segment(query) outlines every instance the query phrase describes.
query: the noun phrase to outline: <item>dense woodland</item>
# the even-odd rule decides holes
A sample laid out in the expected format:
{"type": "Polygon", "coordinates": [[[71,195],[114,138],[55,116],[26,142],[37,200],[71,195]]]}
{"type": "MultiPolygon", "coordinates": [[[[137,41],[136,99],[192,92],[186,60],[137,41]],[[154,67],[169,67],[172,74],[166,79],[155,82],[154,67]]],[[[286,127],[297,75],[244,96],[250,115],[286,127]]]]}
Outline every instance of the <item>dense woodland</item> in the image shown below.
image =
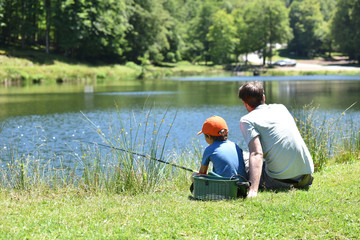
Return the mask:
{"type": "Polygon", "coordinates": [[[72,58],[90,61],[104,61],[114,63],[123,63],[130,61],[143,64],[150,62],[157,64],[164,62],[177,62],[182,60],[220,64],[236,62],[241,55],[245,59],[248,53],[257,52],[267,60],[271,60],[276,43],[286,45],[288,52],[300,57],[312,57],[322,54],[330,54],[335,51],[340,52],[358,61],[360,60],[360,0],[195,0],[0,0],[0,46],[23,49],[36,49],[52,54],[62,54],[72,58]]]}

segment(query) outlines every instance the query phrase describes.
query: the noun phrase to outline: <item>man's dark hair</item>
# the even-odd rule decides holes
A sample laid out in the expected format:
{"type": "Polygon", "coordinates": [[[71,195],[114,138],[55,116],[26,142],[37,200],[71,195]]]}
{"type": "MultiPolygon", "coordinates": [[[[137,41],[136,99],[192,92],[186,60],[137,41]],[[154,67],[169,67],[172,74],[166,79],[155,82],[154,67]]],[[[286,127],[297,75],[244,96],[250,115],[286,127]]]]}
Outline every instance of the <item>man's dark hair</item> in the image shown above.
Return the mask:
{"type": "Polygon", "coordinates": [[[250,107],[255,108],[263,103],[264,90],[262,84],[259,82],[250,82],[243,85],[239,88],[238,97],[248,104],[250,107]]]}

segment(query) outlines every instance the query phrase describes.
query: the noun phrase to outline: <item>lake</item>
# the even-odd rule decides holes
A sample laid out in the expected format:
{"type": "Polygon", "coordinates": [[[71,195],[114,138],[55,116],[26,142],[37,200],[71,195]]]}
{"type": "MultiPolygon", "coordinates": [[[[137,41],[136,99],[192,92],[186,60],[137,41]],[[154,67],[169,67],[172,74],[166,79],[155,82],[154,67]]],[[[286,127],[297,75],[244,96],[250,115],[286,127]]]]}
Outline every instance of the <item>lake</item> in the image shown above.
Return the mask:
{"type": "Polygon", "coordinates": [[[221,116],[227,121],[229,128],[229,138],[246,150],[238,125],[240,117],[247,113],[242,103],[237,96],[238,88],[247,81],[263,81],[267,103],[281,103],[285,105],[292,111],[302,109],[304,105],[311,104],[318,108],[316,112],[319,116],[336,118],[342,116],[342,112],[354,103],[359,102],[348,110],[342,119],[348,119],[358,127],[360,115],[360,76],[311,76],[269,77],[256,76],[252,77],[201,77],[177,78],[157,80],[137,80],[120,82],[64,84],[37,84],[22,86],[0,86],[0,119],[3,125],[0,140],[2,164],[10,157],[7,150],[14,148],[18,154],[32,154],[43,152],[64,156],[68,154],[66,162],[82,153],[82,143],[93,142],[103,143],[102,135],[108,138],[116,139],[122,131],[139,140],[145,136],[160,144],[166,140],[166,151],[190,149],[195,142],[205,147],[206,143],[202,136],[196,136],[206,118],[215,115],[221,116]]]}

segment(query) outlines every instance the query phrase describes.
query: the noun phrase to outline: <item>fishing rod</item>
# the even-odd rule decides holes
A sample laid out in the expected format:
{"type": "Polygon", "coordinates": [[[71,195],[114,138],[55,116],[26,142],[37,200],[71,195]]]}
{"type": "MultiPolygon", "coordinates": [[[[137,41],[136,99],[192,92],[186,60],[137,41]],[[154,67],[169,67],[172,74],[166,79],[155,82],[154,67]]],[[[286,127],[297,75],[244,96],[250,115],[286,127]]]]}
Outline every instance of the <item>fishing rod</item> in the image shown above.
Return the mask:
{"type": "Polygon", "coordinates": [[[121,148],[108,145],[94,142],[90,142],[84,141],[87,143],[88,143],[105,147],[115,149],[113,150],[118,150],[129,153],[146,158],[160,162],[166,164],[170,165],[174,167],[180,168],[191,172],[198,172],[194,170],[189,168],[185,167],[172,163],[159,159],[152,157],[148,155],[146,155],[131,151],[127,150],[121,148]]]}

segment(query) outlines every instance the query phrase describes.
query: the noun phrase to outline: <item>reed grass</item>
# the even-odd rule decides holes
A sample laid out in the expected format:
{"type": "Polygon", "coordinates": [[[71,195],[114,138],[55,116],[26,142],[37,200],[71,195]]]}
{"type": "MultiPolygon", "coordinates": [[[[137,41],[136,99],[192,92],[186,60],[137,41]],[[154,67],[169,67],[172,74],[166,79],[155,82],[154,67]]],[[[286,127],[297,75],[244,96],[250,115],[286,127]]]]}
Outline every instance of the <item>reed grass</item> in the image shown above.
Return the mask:
{"type": "Polygon", "coordinates": [[[350,163],[357,160],[360,160],[360,126],[356,125],[352,121],[347,128],[341,132],[339,144],[336,149],[336,154],[334,154],[333,161],[336,163],[350,163]]]}
{"type": "MultiPolygon", "coordinates": [[[[84,119],[99,136],[99,143],[109,146],[109,148],[97,144],[81,143],[80,153],[69,146],[70,153],[61,156],[53,155],[43,152],[44,142],[33,143],[36,148],[32,153],[24,154],[17,152],[21,147],[11,142],[5,147],[0,150],[0,188],[19,190],[28,190],[45,187],[57,189],[70,186],[75,186],[87,192],[95,192],[102,191],[116,193],[125,192],[131,194],[142,192],[148,192],[160,189],[165,182],[172,179],[183,171],[152,159],[158,159],[187,165],[183,160],[183,155],[166,151],[166,145],[177,114],[167,110],[161,115],[155,113],[154,106],[148,109],[144,108],[139,118],[133,112],[127,119],[118,111],[115,120],[110,120],[108,129],[99,129],[97,125],[84,115],[84,119]],[[63,164],[65,158],[72,159],[72,163],[63,164]],[[145,158],[133,153],[143,154],[145,158]],[[117,150],[113,148],[120,148],[124,151],[117,150]]],[[[181,173],[184,179],[186,174],[181,173]]]]}
{"type": "Polygon", "coordinates": [[[319,171],[327,164],[335,160],[337,162],[346,162],[350,160],[354,160],[359,159],[359,152],[360,150],[358,146],[359,138],[359,131],[355,130],[360,128],[358,125],[351,124],[350,129],[347,123],[342,121],[343,117],[356,103],[353,104],[339,114],[331,117],[327,116],[319,117],[317,114],[318,107],[313,106],[313,104],[306,105],[300,110],[294,113],[296,122],[299,130],[310,152],[314,162],[315,171],[319,171]]]}
{"type": "MultiPolygon", "coordinates": [[[[165,151],[166,144],[177,113],[169,119],[167,109],[163,114],[160,120],[156,119],[157,114],[153,114],[154,109],[151,106],[145,113],[141,119],[137,118],[134,113],[125,121],[118,110],[116,121],[110,124],[106,134],[94,123],[89,119],[85,117],[99,136],[101,143],[109,147],[110,151],[108,154],[99,154],[103,145],[96,145],[86,151],[82,157],[84,169],[84,184],[90,187],[92,186],[104,188],[108,191],[117,193],[122,192],[134,193],[151,191],[155,188],[163,183],[165,179],[172,178],[175,170],[168,166],[158,162],[153,159],[159,159],[161,160],[169,158],[165,151]]],[[[173,156],[170,158],[174,160],[178,159],[173,156]]]]}

